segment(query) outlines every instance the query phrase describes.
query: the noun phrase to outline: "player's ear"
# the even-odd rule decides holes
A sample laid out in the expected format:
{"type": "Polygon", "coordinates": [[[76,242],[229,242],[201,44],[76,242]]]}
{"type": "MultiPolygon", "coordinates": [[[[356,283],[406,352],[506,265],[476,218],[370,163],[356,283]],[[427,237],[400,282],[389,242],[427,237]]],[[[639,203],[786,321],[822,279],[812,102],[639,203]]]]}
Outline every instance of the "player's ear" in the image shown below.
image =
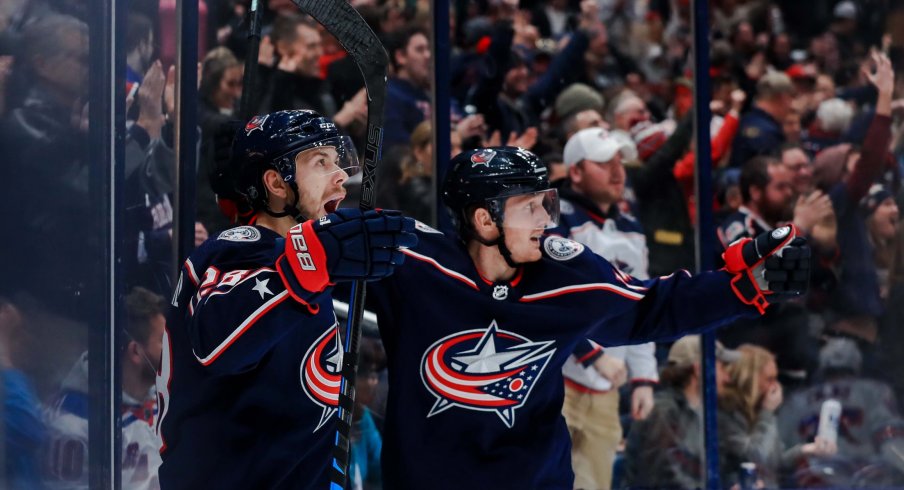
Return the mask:
{"type": "Polygon", "coordinates": [[[472,214],[471,219],[473,227],[478,236],[487,240],[493,240],[498,233],[498,230],[494,221],[488,210],[482,207],[477,207],[472,214]]]}
{"type": "Polygon", "coordinates": [[[283,199],[287,199],[288,191],[287,186],[280,173],[274,169],[268,169],[263,173],[262,180],[265,188],[269,196],[279,197],[283,199]]]}

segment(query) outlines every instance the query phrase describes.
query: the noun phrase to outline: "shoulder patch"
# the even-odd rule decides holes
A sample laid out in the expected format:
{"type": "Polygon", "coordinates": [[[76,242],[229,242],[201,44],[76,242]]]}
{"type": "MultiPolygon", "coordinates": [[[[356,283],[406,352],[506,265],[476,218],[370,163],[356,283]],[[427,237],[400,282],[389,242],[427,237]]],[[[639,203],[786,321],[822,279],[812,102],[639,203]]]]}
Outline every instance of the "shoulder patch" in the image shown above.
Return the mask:
{"type": "Polygon", "coordinates": [[[236,242],[256,241],[261,238],[261,234],[255,227],[249,226],[242,226],[230,229],[221,232],[217,239],[220,240],[224,240],[236,242]]]}
{"type": "Polygon", "coordinates": [[[415,228],[419,231],[426,233],[438,234],[442,235],[442,232],[429,226],[421,221],[415,220],[415,228]]]}
{"type": "Polygon", "coordinates": [[[760,128],[756,126],[751,125],[744,128],[743,135],[746,138],[750,139],[754,139],[760,136],[761,132],[760,128]]]}
{"type": "Polygon", "coordinates": [[[568,201],[560,198],[559,203],[560,213],[570,215],[575,212],[574,206],[568,201]]]}
{"type": "Polygon", "coordinates": [[[553,259],[559,261],[563,261],[568,260],[580,254],[584,249],[584,245],[570,239],[553,236],[546,239],[544,243],[544,248],[547,254],[553,259]]]}

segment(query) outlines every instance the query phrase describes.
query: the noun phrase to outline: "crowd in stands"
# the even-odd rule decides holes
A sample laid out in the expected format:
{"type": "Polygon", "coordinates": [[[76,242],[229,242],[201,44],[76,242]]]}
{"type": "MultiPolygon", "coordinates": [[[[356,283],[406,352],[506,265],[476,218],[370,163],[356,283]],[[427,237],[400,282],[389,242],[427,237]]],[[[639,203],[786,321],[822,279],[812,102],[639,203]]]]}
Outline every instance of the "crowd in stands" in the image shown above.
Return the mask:
{"type": "MultiPolygon", "coordinates": [[[[711,0],[710,15],[711,152],[714,195],[701,197],[715,210],[715,229],[702,231],[718,248],[791,222],[807,236],[814,252],[810,294],[721,331],[716,355],[721,479],[726,489],[742,481],[742,464],[755,463],[760,488],[904,486],[904,234],[900,222],[904,160],[904,5],[888,0],[711,0]],[[826,399],[842,403],[837,441],[818,436],[820,410],[826,399]]],[[[0,4],[0,197],[9,218],[0,287],[1,488],[87,488],[87,338],[110,323],[99,292],[108,279],[99,273],[112,252],[125,271],[127,323],[123,330],[123,488],[156,488],[152,424],[154,414],[153,374],[160,357],[161,315],[173,289],[176,94],[174,1],[132,0],[124,3],[125,108],[124,155],[117,155],[116,187],[125,209],[104,209],[99,193],[111,191],[89,145],[91,85],[88,2],[76,0],[7,0],[0,4]],[[108,234],[113,214],[121,218],[117,238],[108,234]]],[[[422,0],[351,0],[384,44],[390,57],[383,157],[378,173],[377,206],[397,209],[430,225],[443,210],[435,195],[436,169],[461,150],[504,144],[527,148],[544,159],[561,197],[562,219],[555,232],[582,242],[625,272],[643,279],[696,268],[696,218],[692,33],[690,0],[476,0],[451,2],[451,65],[433,67],[430,6],[447,4],[422,0]],[[452,133],[452,155],[434,154],[431,96],[434,72],[449,78],[452,133]]],[[[610,347],[588,343],[578,349],[565,369],[566,401],[563,411],[572,435],[576,488],[692,488],[705,486],[699,339],[688,337],[671,344],[610,347]]],[[[289,0],[265,2],[253,102],[257,114],[286,109],[313,109],[331,118],[361,149],[366,138],[367,97],[359,71],[337,41],[289,0]]],[[[230,227],[216,200],[212,175],[222,147],[219,129],[238,117],[246,49],[247,0],[201,0],[196,245],[230,227]]],[[[385,396],[385,356],[377,338],[364,341],[353,443],[353,488],[380,488],[379,454],[385,396]]]]}

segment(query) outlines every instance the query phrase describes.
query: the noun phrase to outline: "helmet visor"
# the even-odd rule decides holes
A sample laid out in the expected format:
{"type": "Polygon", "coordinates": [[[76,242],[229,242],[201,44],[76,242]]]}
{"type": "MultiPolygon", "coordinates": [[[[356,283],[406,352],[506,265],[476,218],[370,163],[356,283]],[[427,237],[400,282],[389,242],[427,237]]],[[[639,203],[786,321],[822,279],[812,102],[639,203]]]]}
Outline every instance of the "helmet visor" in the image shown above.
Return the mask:
{"type": "Polygon", "coordinates": [[[328,177],[343,170],[349,177],[360,171],[360,164],[354,144],[348,136],[338,136],[319,141],[314,145],[299,152],[295,156],[295,163],[301,168],[311,169],[308,175],[328,177]]]}
{"type": "Polygon", "coordinates": [[[488,207],[492,210],[502,210],[503,227],[526,229],[549,229],[557,226],[559,221],[559,201],[556,189],[547,189],[545,190],[496,198],[488,200],[488,207]]]}

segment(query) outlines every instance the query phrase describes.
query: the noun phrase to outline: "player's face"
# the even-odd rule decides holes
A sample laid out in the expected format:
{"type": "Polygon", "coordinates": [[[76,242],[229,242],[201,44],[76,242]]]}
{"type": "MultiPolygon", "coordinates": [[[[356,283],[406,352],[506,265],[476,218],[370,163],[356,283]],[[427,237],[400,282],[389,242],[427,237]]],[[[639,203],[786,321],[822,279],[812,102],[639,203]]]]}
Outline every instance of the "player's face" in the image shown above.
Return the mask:
{"type": "Polygon", "coordinates": [[[336,210],[346,194],[343,184],[348,180],[348,173],[340,167],[339,155],[335,147],[329,146],[324,146],[302,151],[296,157],[296,182],[299,188],[300,198],[298,206],[303,215],[311,219],[318,219],[336,210]]]}
{"type": "Polygon", "coordinates": [[[512,255],[512,260],[519,263],[535,262],[541,259],[540,242],[542,236],[551,219],[550,215],[544,206],[544,196],[540,194],[528,194],[507,199],[505,205],[503,227],[505,235],[505,243],[512,255]]]}

